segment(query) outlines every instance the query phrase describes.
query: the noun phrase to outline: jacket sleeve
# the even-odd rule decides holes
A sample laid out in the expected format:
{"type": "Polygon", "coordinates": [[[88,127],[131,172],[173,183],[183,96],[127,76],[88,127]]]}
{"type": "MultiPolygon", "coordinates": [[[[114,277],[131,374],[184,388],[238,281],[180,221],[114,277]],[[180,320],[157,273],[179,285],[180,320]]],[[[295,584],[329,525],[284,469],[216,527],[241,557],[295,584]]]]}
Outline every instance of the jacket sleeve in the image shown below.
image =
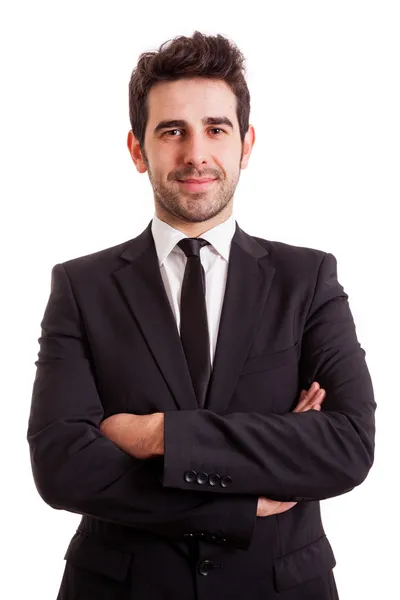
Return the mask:
{"type": "Polygon", "coordinates": [[[244,493],[255,494],[282,501],[319,500],[339,495],[352,489],[365,479],[374,461],[375,413],[376,406],[371,379],[365,359],[365,352],[358,342],[354,323],[347,296],[337,279],[337,262],[333,254],[325,253],[321,262],[314,293],[303,329],[299,370],[300,381],[311,383],[315,379],[327,392],[321,411],[311,410],[301,413],[271,414],[241,413],[237,412],[221,416],[208,410],[178,411],[165,413],[165,448],[163,486],[194,490],[196,483],[187,483],[181,475],[189,470],[218,474],[225,478],[226,486],[207,486],[207,493],[230,494],[244,493]]]}
{"type": "Polygon", "coordinates": [[[42,329],[32,397],[27,436],[34,482],[42,499],[52,507],[163,535],[172,539],[179,539],[187,532],[201,532],[216,535],[232,545],[245,549],[249,546],[255,524],[257,497],[243,495],[227,498],[213,497],[198,491],[164,489],[160,481],[163,465],[163,457],[143,461],[124,452],[100,432],[99,426],[104,417],[103,407],[95,383],[84,325],[63,265],[57,263],[52,270],[50,295],[41,324],[42,329]]]}

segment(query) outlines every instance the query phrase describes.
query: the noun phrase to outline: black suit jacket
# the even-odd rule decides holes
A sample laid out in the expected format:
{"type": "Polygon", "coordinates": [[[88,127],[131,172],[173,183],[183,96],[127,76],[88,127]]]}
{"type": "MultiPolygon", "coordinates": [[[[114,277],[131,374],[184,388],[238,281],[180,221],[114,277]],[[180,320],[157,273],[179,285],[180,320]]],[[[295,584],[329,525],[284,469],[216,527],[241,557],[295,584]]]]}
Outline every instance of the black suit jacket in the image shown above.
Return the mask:
{"type": "Polygon", "coordinates": [[[58,599],[153,599],[236,598],[330,599],[338,597],[332,573],[336,561],[321,522],[319,501],[350,491],[364,480],[374,460],[375,404],[371,379],[356,332],[346,293],[338,281],[335,256],[319,250],[270,241],[248,235],[237,225],[232,241],[226,288],[212,375],[205,409],[197,406],[176,323],[161,278],[150,224],[139,236],[120,245],[53,266],[51,291],[41,324],[42,329],[28,430],[33,475],[40,496],[52,507],[84,515],[68,547],[58,599]],[[118,412],[165,413],[165,456],[142,461],[123,452],[99,431],[100,422],[118,412]],[[307,389],[315,379],[328,393],[320,411],[294,413],[301,389],[307,389]],[[258,496],[298,502],[291,510],[271,517],[255,518],[258,496]]]}

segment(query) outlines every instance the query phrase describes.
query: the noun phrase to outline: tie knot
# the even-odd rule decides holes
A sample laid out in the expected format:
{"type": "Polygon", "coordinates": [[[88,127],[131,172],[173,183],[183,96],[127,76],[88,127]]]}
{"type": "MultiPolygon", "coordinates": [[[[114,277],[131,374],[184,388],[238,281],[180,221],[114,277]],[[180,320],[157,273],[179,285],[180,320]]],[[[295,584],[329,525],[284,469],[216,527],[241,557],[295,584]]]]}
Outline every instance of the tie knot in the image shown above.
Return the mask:
{"type": "Polygon", "coordinates": [[[187,257],[192,256],[200,256],[200,250],[203,246],[211,244],[208,241],[201,238],[185,238],[180,240],[177,245],[181,248],[187,257]]]}

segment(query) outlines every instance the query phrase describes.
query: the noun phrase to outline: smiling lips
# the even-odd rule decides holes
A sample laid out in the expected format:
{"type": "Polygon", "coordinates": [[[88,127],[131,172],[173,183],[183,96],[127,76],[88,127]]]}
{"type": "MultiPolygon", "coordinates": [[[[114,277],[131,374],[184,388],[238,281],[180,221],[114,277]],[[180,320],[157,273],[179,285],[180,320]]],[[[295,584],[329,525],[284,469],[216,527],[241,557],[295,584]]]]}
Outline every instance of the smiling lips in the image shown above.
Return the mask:
{"type": "Polygon", "coordinates": [[[184,180],[180,180],[178,181],[184,182],[197,183],[201,183],[214,180],[211,178],[205,178],[199,179],[193,178],[189,178],[184,180]]]}
{"type": "Polygon", "coordinates": [[[208,178],[204,179],[193,179],[179,180],[177,181],[187,189],[191,191],[202,191],[210,186],[216,179],[208,178]]]}

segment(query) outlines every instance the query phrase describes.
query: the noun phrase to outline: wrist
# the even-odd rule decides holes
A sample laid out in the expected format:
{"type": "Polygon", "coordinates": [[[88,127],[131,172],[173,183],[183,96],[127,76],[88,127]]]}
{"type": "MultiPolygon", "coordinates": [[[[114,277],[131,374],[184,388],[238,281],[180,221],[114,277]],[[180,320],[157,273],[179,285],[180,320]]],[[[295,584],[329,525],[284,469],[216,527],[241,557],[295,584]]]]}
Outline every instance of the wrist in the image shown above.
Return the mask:
{"type": "Polygon", "coordinates": [[[152,442],[153,442],[151,451],[153,456],[159,456],[164,455],[164,413],[154,413],[152,418],[153,420],[153,429],[152,442]]]}

